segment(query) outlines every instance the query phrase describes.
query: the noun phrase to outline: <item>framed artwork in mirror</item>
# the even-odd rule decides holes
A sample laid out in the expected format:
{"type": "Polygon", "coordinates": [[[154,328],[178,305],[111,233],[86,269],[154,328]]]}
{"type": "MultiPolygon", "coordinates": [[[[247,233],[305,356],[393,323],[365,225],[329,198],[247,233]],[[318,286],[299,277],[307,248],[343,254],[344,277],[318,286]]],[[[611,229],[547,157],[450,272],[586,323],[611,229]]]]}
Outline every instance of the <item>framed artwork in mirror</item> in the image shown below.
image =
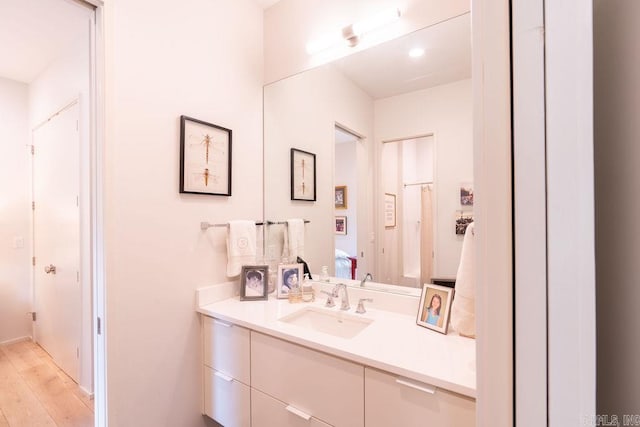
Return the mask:
{"type": "Polygon", "coordinates": [[[316,201],[316,155],[312,153],[297,149],[291,147],[291,200],[316,201]]]}
{"type": "Polygon", "coordinates": [[[180,193],[203,194],[214,195],[231,196],[232,160],[231,156],[232,148],[232,130],[182,115],[180,121],[180,193]]]}
{"type": "Polygon", "coordinates": [[[294,264],[282,264],[278,266],[277,285],[276,283],[277,291],[277,298],[288,298],[290,290],[295,287],[301,287],[302,278],[303,276],[303,264],[299,263],[294,264]]]}
{"type": "Polygon", "coordinates": [[[385,228],[392,228],[396,227],[396,195],[389,193],[385,193],[384,198],[384,222],[385,228]]]}
{"type": "Polygon", "coordinates": [[[444,334],[447,333],[450,311],[454,289],[448,287],[431,284],[424,284],[421,296],[417,320],[417,324],[444,334]]]}
{"type": "Polygon", "coordinates": [[[347,217],[345,216],[336,216],[335,219],[335,234],[340,235],[346,235],[347,233],[347,217]]]}
{"type": "Polygon", "coordinates": [[[266,265],[250,266],[246,265],[242,267],[240,291],[240,301],[253,300],[267,300],[268,280],[268,266],[266,265]]]}
{"type": "Polygon", "coordinates": [[[335,186],[335,209],[346,209],[347,207],[347,186],[335,186]]]}

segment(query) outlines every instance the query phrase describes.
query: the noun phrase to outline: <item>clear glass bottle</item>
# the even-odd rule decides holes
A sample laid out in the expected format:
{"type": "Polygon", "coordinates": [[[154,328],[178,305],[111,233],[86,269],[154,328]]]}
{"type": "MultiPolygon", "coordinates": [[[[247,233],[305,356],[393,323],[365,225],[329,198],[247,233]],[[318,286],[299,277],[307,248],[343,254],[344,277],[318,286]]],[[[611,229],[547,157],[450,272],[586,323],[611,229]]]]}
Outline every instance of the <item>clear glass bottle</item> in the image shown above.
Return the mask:
{"type": "Polygon", "coordinates": [[[303,302],[311,302],[315,300],[314,290],[313,289],[310,278],[308,273],[304,273],[304,280],[302,286],[302,292],[301,297],[303,302]]]}

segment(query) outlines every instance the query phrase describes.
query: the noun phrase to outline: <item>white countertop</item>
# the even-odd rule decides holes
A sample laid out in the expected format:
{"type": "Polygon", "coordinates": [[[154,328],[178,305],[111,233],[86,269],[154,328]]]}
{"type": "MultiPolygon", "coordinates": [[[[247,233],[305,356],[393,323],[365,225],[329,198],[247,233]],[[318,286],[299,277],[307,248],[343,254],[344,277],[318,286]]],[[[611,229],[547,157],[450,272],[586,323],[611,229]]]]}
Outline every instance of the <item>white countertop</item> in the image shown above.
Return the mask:
{"type": "Polygon", "coordinates": [[[241,301],[236,297],[201,306],[197,311],[203,314],[317,350],[365,365],[387,371],[464,395],[476,398],[475,340],[463,337],[451,332],[445,335],[417,325],[415,316],[367,308],[367,314],[355,314],[355,303],[348,313],[374,320],[371,324],[353,338],[346,339],[308,329],[278,320],[282,317],[310,305],[328,310],[339,311],[339,299],[335,308],[324,308],[324,297],[313,303],[290,303],[285,299],[276,299],[270,296],[267,301],[241,301]]]}

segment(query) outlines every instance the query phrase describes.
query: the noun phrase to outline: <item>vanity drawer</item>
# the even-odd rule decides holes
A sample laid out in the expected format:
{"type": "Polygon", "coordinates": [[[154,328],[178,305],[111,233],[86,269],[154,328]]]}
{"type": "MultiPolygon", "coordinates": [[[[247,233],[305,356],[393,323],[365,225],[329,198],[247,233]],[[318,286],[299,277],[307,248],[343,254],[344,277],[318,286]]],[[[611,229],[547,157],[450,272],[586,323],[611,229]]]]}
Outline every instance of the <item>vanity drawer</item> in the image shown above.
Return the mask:
{"type": "Polygon", "coordinates": [[[407,379],[371,368],[365,368],[365,417],[367,427],[387,427],[393,425],[408,427],[422,427],[427,425],[431,427],[470,427],[475,426],[475,399],[453,393],[422,383],[407,379]]]}
{"type": "Polygon", "coordinates": [[[204,365],[214,369],[246,384],[250,386],[250,333],[248,329],[223,321],[209,317],[203,315],[204,365]]]}
{"type": "Polygon", "coordinates": [[[299,408],[292,407],[257,390],[252,388],[251,391],[251,427],[332,427],[325,423],[306,413],[299,408]]]}
{"type": "Polygon", "coordinates": [[[246,385],[222,373],[205,366],[204,369],[204,414],[226,427],[250,427],[250,388],[246,385]]]}
{"type": "Polygon", "coordinates": [[[306,412],[334,426],[355,427],[364,425],[364,398],[363,394],[364,368],[360,365],[256,332],[251,332],[251,373],[252,387],[268,394],[279,400],[306,412]]]}

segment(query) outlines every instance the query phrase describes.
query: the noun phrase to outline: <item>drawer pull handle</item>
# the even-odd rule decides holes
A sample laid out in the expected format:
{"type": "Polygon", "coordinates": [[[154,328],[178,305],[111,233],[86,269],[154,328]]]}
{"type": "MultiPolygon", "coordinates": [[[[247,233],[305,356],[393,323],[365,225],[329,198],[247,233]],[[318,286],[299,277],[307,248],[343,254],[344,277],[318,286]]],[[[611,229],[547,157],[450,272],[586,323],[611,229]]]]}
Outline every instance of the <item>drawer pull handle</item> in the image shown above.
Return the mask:
{"type": "Polygon", "coordinates": [[[214,323],[221,326],[229,328],[233,326],[233,324],[221,321],[222,320],[214,319],[214,323]]]}
{"type": "Polygon", "coordinates": [[[312,416],[290,405],[286,406],[286,410],[290,412],[307,421],[309,421],[311,417],[312,416]]]}
{"type": "Polygon", "coordinates": [[[214,375],[219,378],[227,382],[232,382],[233,380],[233,378],[231,377],[216,371],[215,373],[214,371],[214,375]]]}
{"type": "Polygon", "coordinates": [[[427,393],[431,394],[435,394],[436,388],[435,386],[432,386],[424,384],[417,384],[413,382],[411,382],[407,380],[397,378],[396,381],[399,384],[427,393]]]}

